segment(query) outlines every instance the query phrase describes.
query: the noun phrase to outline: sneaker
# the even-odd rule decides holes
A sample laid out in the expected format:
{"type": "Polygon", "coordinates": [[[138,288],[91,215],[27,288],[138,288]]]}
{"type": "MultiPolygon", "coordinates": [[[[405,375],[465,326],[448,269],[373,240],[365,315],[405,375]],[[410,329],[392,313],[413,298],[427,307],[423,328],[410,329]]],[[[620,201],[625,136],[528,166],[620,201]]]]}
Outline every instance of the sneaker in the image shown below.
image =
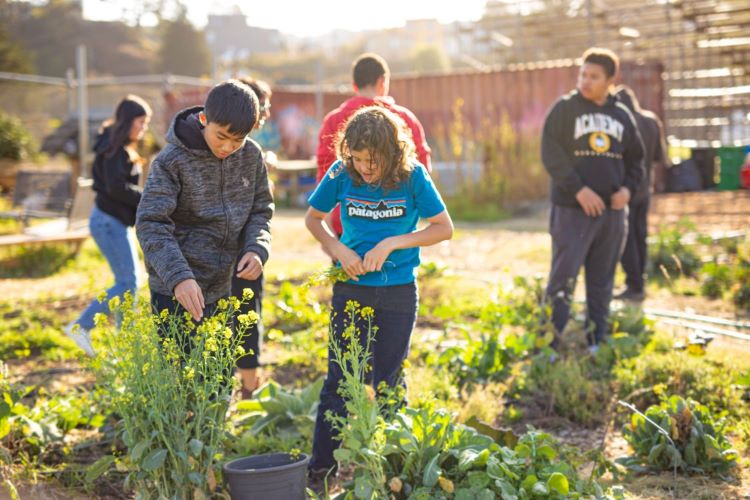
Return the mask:
{"type": "Polygon", "coordinates": [[[96,354],[91,341],[91,336],[89,331],[74,323],[72,323],[64,327],[64,334],[74,341],[76,345],[84,351],[89,357],[94,357],[96,354]]]}
{"type": "Polygon", "coordinates": [[[637,291],[627,288],[622,292],[612,297],[617,300],[638,302],[642,302],[645,298],[645,291],[637,291]]]}

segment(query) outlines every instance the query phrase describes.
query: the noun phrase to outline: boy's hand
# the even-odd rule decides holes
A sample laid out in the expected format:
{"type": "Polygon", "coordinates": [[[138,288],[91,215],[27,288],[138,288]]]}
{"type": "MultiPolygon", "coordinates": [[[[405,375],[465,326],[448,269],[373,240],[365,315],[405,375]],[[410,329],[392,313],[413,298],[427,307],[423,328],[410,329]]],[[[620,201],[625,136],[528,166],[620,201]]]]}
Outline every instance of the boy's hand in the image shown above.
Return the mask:
{"type": "Polygon", "coordinates": [[[628,204],[631,197],[631,193],[627,187],[621,187],[618,191],[611,196],[610,204],[612,209],[617,210],[621,210],[625,208],[628,204]]]}
{"type": "Polygon", "coordinates": [[[194,279],[187,279],[177,284],[174,290],[174,296],[187,312],[189,312],[195,321],[201,321],[203,315],[203,311],[205,307],[205,301],[200,287],[194,279]]]}
{"type": "Polygon", "coordinates": [[[606,207],[600,196],[588,187],[584,187],[576,193],[576,199],[583,209],[585,214],[592,217],[598,217],[603,213],[606,207]]]}
{"type": "Polygon", "coordinates": [[[248,252],[243,255],[238,264],[236,276],[243,279],[250,280],[255,280],[260,276],[263,270],[263,265],[262,260],[259,255],[254,252],[248,252]]]}
{"type": "Polygon", "coordinates": [[[353,281],[358,281],[357,275],[361,275],[366,273],[362,260],[357,253],[341,243],[334,252],[335,253],[334,258],[340,263],[342,268],[353,281]]]}
{"type": "Polygon", "coordinates": [[[383,265],[392,251],[393,250],[389,242],[390,241],[387,237],[365,254],[363,262],[364,268],[367,272],[381,271],[383,265]]]}

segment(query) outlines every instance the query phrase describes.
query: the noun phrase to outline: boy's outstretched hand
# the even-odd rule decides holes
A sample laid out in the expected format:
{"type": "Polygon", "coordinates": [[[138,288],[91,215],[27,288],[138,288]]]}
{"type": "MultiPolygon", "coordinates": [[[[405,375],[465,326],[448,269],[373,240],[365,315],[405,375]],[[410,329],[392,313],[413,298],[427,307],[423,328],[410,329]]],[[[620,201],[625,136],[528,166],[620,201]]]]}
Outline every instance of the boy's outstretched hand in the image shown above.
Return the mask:
{"type": "Polygon", "coordinates": [[[177,284],[174,290],[174,295],[177,300],[191,315],[195,321],[201,321],[203,315],[203,311],[205,307],[205,301],[200,287],[194,279],[187,279],[177,284]]]}
{"type": "Polygon", "coordinates": [[[248,252],[243,255],[238,264],[236,276],[239,278],[249,280],[255,280],[260,276],[263,270],[263,264],[259,255],[253,252],[248,252]]]}

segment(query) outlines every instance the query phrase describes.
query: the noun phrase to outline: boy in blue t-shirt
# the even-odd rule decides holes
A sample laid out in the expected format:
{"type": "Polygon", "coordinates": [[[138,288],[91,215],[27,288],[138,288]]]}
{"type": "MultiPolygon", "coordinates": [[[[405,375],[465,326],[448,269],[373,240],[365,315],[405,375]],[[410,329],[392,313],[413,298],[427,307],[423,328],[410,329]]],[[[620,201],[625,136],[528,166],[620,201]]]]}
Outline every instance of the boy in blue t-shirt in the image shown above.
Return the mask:
{"type": "MultiPolygon", "coordinates": [[[[367,332],[367,324],[362,317],[355,325],[360,331],[371,335],[372,385],[377,388],[382,381],[392,388],[401,380],[401,366],[407,355],[411,333],[416,321],[418,298],[415,280],[420,258],[419,248],[452,238],[453,224],[443,202],[424,166],[414,161],[414,145],[399,117],[382,107],[372,106],[360,110],[350,118],[336,143],[340,160],[333,164],[309,200],[310,206],[305,218],[306,227],[351,278],[334,285],[331,316],[332,341],[341,344],[347,316],[345,309],[349,300],[374,310],[371,332],[367,332]],[[323,219],[339,202],[341,206],[343,237],[339,241],[323,219]],[[428,226],[416,231],[419,218],[426,219],[428,226]]],[[[345,415],[344,401],[337,391],[343,373],[329,352],[328,373],[321,393],[314,435],[312,457],[309,467],[313,479],[318,479],[336,465],[332,452],[339,445],[325,416],[329,410],[339,415],[345,415]]]]}

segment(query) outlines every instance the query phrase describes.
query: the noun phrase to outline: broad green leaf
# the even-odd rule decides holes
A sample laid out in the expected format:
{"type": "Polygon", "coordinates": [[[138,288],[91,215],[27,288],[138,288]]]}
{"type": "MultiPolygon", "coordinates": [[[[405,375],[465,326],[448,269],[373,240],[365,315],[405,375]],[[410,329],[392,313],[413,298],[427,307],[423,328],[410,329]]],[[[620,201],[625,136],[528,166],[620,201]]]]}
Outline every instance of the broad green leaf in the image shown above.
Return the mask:
{"type": "Polygon", "coordinates": [[[518,498],[517,491],[510,482],[504,479],[495,481],[495,486],[500,489],[503,500],[517,500],[518,498]]]}
{"type": "Polygon", "coordinates": [[[531,491],[534,495],[544,496],[545,497],[549,494],[549,490],[547,486],[544,482],[538,481],[540,482],[535,483],[532,488],[531,491]]]}
{"type": "Polygon", "coordinates": [[[558,472],[554,472],[547,480],[547,486],[551,491],[555,491],[561,495],[567,496],[569,492],[569,483],[567,478],[562,474],[558,472]]]}
{"type": "Polygon", "coordinates": [[[196,438],[192,438],[189,442],[189,446],[191,455],[199,458],[204,446],[202,441],[196,438]]]}
{"type": "Polygon", "coordinates": [[[351,458],[351,452],[349,449],[343,448],[339,448],[333,451],[335,452],[333,453],[334,457],[337,461],[344,462],[348,462],[351,458]]]}
{"type": "Polygon", "coordinates": [[[538,482],[538,477],[532,474],[531,474],[524,479],[521,485],[525,490],[530,491],[533,486],[538,482]]]}
{"type": "Polygon", "coordinates": [[[151,442],[150,439],[144,439],[134,446],[130,451],[130,456],[134,462],[138,463],[151,442]]]}
{"type": "Polygon", "coordinates": [[[108,471],[111,466],[115,461],[115,457],[111,455],[107,455],[102,457],[92,464],[88,466],[86,470],[85,479],[86,483],[90,483],[94,481],[98,478],[103,474],[108,471]]]}
{"type": "Polygon", "coordinates": [[[473,489],[478,490],[482,489],[489,485],[490,479],[487,473],[482,471],[471,471],[468,475],[469,484],[473,489]]]}
{"type": "Polygon", "coordinates": [[[0,417],[0,439],[4,438],[4,437],[10,433],[11,429],[10,419],[6,417],[2,417],[1,419],[0,417]]]}
{"type": "Polygon", "coordinates": [[[557,456],[557,452],[549,445],[542,445],[536,449],[537,455],[541,455],[549,460],[553,460],[557,456]]]}
{"type": "Polygon", "coordinates": [[[163,465],[166,459],[168,453],[166,449],[160,449],[151,452],[144,460],[141,466],[142,469],[149,472],[153,471],[157,469],[163,465]]]}
{"type": "Polygon", "coordinates": [[[531,448],[527,445],[522,443],[522,444],[517,445],[515,449],[517,455],[521,458],[527,458],[531,456],[531,448]]]}
{"type": "Polygon", "coordinates": [[[438,464],[439,454],[436,454],[430,461],[427,465],[424,471],[423,476],[423,481],[422,481],[425,486],[432,487],[436,485],[440,474],[440,470],[438,464]]]}
{"type": "Polygon", "coordinates": [[[204,479],[203,475],[197,472],[190,472],[188,475],[189,480],[194,484],[198,486],[199,486],[203,483],[204,479]]]}

